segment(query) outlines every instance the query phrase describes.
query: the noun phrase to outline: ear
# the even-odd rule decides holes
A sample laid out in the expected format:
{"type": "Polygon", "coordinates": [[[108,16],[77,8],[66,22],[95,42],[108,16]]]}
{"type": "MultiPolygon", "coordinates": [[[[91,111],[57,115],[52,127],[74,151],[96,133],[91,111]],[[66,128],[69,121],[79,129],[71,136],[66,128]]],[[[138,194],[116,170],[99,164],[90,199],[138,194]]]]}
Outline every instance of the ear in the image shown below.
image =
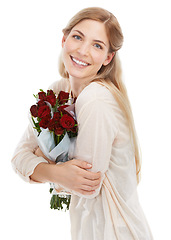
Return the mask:
{"type": "Polygon", "coordinates": [[[111,52],[113,53],[108,53],[107,57],[103,64],[105,66],[109,64],[115,55],[115,52],[111,52]]]}
{"type": "Polygon", "coordinates": [[[64,35],[63,34],[62,43],[62,47],[64,47],[64,44],[66,40],[66,36],[64,35]]]}

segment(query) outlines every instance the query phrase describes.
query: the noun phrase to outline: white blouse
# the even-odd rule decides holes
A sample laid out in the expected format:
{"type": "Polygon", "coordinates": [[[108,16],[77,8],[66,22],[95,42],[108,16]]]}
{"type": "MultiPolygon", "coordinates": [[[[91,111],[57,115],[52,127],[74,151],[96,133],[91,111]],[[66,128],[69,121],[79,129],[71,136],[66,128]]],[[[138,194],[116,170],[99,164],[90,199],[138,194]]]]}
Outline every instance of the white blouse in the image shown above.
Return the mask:
{"type": "MultiPolygon", "coordinates": [[[[72,240],[152,240],[153,238],[146,220],[138,200],[135,161],[134,154],[126,121],[122,112],[117,102],[108,89],[97,83],[93,82],[83,89],[76,101],[75,107],[79,130],[76,143],[75,153],[74,157],[92,163],[93,166],[91,170],[95,172],[100,171],[102,174],[101,186],[91,195],[82,195],[76,192],[72,192],[70,209],[71,229],[72,240]]],[[[47,162],[41,157],[36,157],[33,153],[37,145],[33,132],[29,126],[26,132],[20,142],[13,157],[12,161],[15,171],[21,175],[24,180],[31,182],[29,176],[34,172],[34,168],[41,162],[47,162]]],[[[57,93],[61,90],[70,91],[68,81],[63,79],[54,83],[50,88],[57,93]]]]}

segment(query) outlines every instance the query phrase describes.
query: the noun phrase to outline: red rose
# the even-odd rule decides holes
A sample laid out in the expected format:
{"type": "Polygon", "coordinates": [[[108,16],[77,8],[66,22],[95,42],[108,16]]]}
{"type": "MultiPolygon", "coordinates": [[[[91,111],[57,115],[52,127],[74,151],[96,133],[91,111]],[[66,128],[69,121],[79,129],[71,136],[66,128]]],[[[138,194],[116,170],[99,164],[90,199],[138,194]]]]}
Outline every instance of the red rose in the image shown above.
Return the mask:
{"type": "Polygon", "coordinates": [[[59,112],[55,112],[53,116],[54,119],[59,122],[61,117],[61,114],[59,112]]]}
{"type": "Polygon", "coordinates": [[[38,115],[38,109],[37,105],[32,105],[30,109],[31,114],[33,117],[37,117],[38,115]]]}
{"type": "Polygon", "coordinates": [[[38,95],[40,100],[44,100],[45,102],[46,98],[46,93],[44,92],[39,92],[38,95]]]}
{"type": "Polygon", "coordinates": [[[39,102],[37,103],[39,107],[44,106],[47,104],[43,101],[45,100],[39,100],[41,101],[37,101],[39,102]]]}
{"type": "Polygon", "coordinates": [[[55,112],[53,117],[49,122],[48,127],[50,131],[52,131],[59,126],[60,126],[60,120],[61,116],[59,112],[55,112]]]}
{"type": "Polygon", "coordinates": [[[49,116],[50,116],[50,112],[51,112],[50,108],[46,105],[39,107],[38,112],[38,116],[39,118],[43,118],[49,116]]]}
{"type": "Polygon", "coordinates": [[[54,90],[47,90],[47,95],[54,95],[56,94],[52,91],[54,90]]]}
{"type": "Polygon", "coordinates": [[[62,127],[65,129],[69,130],[74,127],[75,123],[75,120],[70,116],[66,114],[64,114],[61,119],[60,122],[62,127]]]}
{"type": "Polygon", "coordinates": [[[59,104],[64,104],[68,101],[69,95],[69,93],[62,91],[60,91],[57,99],[59,100],[59,104]]]}
{"type": "Polygon", "coordinates": [[[64,129],[61,127],[59,126],[55,128],[55,134],[59,136],[63,134],[64,133],[64,129]]]}
{"type": "Polygon", "coordinates": [[[48,128],[50,131],[53,131],[56,125],[55,119],[53,118],[49,121],[48,128]]]}
{"type": "Polygon", "coordinates": [[[53,91],[52,90],[48,90],[47,93],[46,101],[48,101],[52,106],[53,108],[55,106],[56,102],[56,97],[53,91]]]}
{"type": "Polygon", "coordinates": [[[72,133],[75,133],[76,134],[78,130],[77,126],[73,127],[72,129],[70,129],[72,133]]]}
{"type": "Polygon", "coordinates": [[[39,126],[45,129],[47,128],[50,120],[50,117],[45,117],[47,118],[42,118],[40,122],[39,121],[39,126]]]}
{"type": "Polygon", "coordinates": [[[54,107],[56,103],[56,97],[52,95],[50,95],[46,97],[46,101],[50,103],[52,107],[54,107]]]}

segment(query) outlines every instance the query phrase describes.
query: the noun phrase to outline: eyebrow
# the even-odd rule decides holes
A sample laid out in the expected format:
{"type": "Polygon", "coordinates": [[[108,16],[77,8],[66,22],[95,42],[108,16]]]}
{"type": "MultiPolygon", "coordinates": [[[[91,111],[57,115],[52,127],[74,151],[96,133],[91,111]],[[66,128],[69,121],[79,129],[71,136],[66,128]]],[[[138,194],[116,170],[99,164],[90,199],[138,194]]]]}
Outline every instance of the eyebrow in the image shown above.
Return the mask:
{"type": "MultiPolygon", "coordinates": [[[[105,45],[106,47],[106,45],[103,41],[99,40],[92,40],[95,42],[101,43],[105,45]]],[[[82,36],[85,37],[85,36],[82,32],[78,30],[73,30],[77,32],[82,36]]]]}

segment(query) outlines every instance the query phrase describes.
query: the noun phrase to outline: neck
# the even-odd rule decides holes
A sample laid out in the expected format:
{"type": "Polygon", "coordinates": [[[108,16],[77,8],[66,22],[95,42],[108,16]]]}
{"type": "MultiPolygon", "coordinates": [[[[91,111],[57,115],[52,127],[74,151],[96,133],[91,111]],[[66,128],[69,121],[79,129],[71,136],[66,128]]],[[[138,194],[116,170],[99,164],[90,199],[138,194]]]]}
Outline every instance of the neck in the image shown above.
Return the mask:
{"type": "Polygon", "coordinates": [[[89,81],[85,81],[82,79],[74,78],[70,76],[69,79],[71,87],[71,92],[72,90],[73,97],[78,97],[79,95],[82,91],[90,82],[90,79],[89,81]]]}

